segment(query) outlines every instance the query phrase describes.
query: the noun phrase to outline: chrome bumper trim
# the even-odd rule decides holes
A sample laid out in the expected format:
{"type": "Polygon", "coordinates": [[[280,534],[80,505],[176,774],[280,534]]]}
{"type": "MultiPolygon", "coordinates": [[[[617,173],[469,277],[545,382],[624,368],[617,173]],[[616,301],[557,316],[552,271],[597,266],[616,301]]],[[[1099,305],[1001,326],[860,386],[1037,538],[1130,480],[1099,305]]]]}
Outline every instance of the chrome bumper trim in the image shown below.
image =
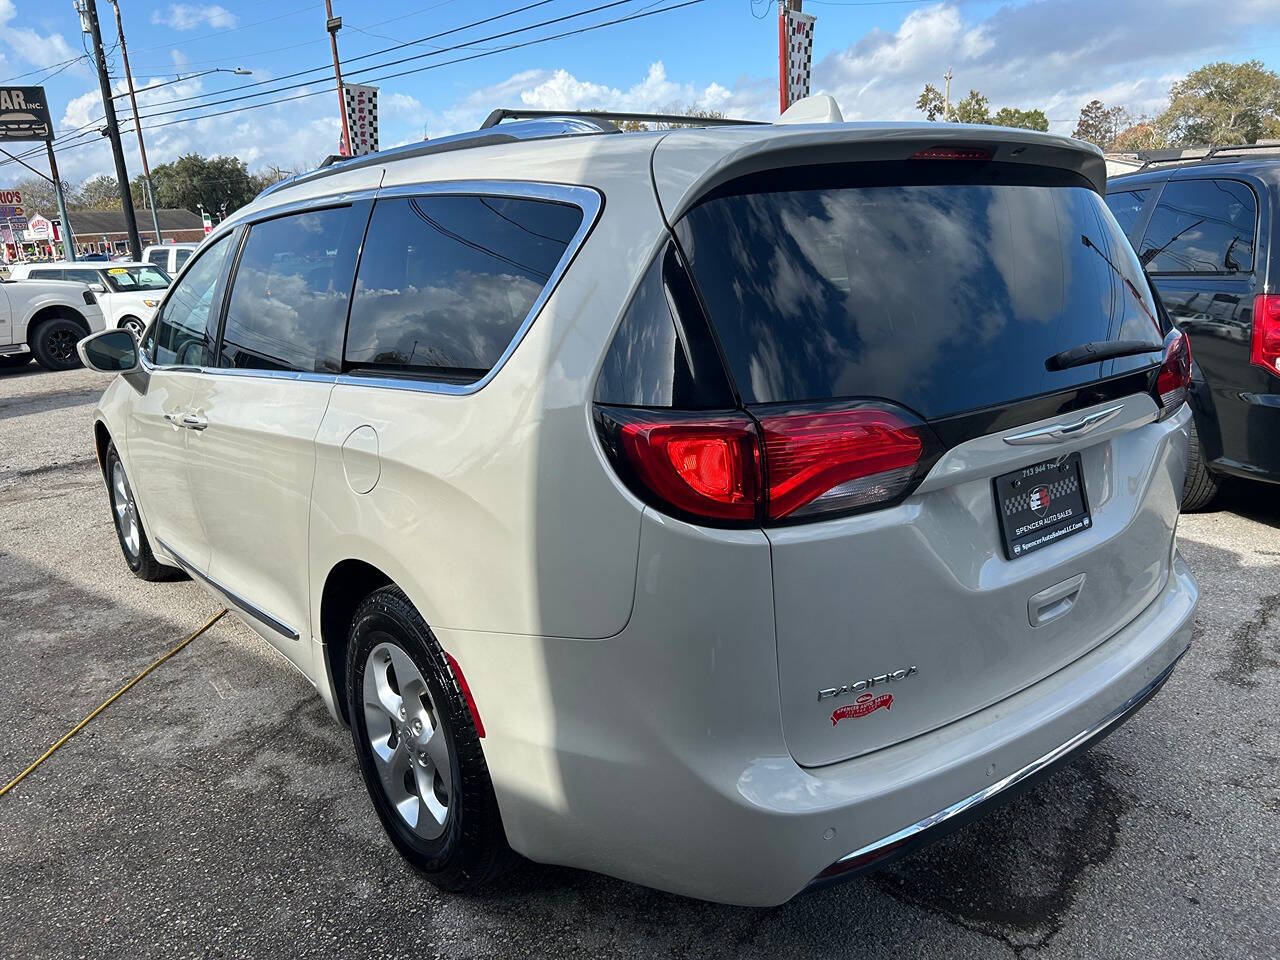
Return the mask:
{"type": "Polygon", "coordinates": [[[1117,728],[1160,690],[1189,646],[1144,688],[1101,720],[1044,755],[988,787],[894,833],[850,852],[825,869],[809,884],[810,888],[845,879],[895,859],[964,825],[994,804],[1011,798],[1117,728]]]}

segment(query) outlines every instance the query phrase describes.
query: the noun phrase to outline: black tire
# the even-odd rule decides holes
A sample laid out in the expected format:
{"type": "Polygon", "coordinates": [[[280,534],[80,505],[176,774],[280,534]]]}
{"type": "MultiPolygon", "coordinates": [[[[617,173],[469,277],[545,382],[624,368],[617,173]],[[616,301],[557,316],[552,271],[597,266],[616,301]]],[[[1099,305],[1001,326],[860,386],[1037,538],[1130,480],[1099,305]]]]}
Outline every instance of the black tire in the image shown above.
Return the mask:
{"type": "Polygon", "coordinates": [[[86,335],[83,327],[74,320],[66,317],[54,317],[40,322],[30,339],[30,346],[37,362],[46,370],[61,371],[79,368],[82,364],[75,345],[86,335]]]}
{"type": "Polygon", "coordinates": [[[114,443],[109,442],[106,455],[106,468],[107,490],[114,524],[123,556],[131,571],[142,580],[151,582],[174,579],[181,576],[181,571],[160,563],[155,557],[149,544],[126,474],[114,443]],[[136,524],[136,547],[126,528],[125,521],[117,507],[116,495],[113,488],[117,470],[123,480],[133,512],[133,519],[136,524]]]}
{"type": "Polygon", "coordinates": [[[401,855],[433,884],[446,891],[457,892],[479,888],[499,875],[514,858],[508,846],[482,747],[468,707],[436,638],[408,599],[393,585],[376,590],[361,603],[353,617],[347,655],[346,697],[356,755],[372,804],[388,836],[401,855]],[[371,650],[387,642],[395,645],[410,658],[426,683],[449,753],[452,789],[442,832],[435,840],[426,840],[411,830],[393,805],[375,767],[363,698],[366,668],[371,650]]]}
{"type": "Polygon", "coordinates": [[[22,353],[20,354],[15,354],[0,356],[0,370],[11,369],[19,369],[24,367],[29,363],[32,358],[32,354],[28,353],[22,353]]]}
{"type": "Polygon", "coordinates": [[[1193,420],[1190,426],[1190,439],[1187,471],[1182,498],[1182,511],[1193,512],[1207,508],[1217,496],[1220,490],[1220,481],[1209,471],[1203,456],[1203,452],[1193,420]]]}

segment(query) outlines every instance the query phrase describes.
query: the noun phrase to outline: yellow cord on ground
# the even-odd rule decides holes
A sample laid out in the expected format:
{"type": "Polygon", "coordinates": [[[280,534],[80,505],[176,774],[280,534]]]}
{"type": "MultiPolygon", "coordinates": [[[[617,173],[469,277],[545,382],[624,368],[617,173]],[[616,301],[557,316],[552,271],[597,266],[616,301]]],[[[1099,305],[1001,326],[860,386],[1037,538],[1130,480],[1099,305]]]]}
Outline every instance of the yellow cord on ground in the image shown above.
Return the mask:
{"type": "Polygon", "coordinates": [[[0,789],[0,798],[8,793],[109,706],[159,666],[176,654],[210,628],[228,612],[225,608],[212,617],[201,626],[152,663],[108,698],[50,747],[38,758],[14,778],[0,789]]]}

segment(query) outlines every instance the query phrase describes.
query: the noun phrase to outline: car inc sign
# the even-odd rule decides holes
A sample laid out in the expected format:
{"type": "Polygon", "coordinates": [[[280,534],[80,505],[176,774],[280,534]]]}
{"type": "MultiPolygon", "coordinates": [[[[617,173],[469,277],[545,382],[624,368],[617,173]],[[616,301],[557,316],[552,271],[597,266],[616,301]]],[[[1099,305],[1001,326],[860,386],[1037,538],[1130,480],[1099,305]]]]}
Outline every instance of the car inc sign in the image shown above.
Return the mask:
{"type": "Polygon", "coordinates": [[[0,88],[0,141],[49,141],[52,137],[52,125],[43,86],[6,86],[0,88]]]}

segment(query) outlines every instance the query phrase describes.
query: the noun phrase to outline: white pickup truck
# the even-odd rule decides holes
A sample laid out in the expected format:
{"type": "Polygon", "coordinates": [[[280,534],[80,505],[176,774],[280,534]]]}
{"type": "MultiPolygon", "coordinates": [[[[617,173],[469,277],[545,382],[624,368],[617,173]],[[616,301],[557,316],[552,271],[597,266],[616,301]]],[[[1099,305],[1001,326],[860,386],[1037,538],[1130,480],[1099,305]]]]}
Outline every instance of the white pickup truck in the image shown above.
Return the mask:
{"type": "Polygon", "coordinates": [[[81,338],[105,328],[104,314],[93,292],[79,282],[49,280],[0,281],[0,369],[25,365],[33,356],[42,367],[51,370],[63,370],[81,366],[75,346],[81,338]]]}

